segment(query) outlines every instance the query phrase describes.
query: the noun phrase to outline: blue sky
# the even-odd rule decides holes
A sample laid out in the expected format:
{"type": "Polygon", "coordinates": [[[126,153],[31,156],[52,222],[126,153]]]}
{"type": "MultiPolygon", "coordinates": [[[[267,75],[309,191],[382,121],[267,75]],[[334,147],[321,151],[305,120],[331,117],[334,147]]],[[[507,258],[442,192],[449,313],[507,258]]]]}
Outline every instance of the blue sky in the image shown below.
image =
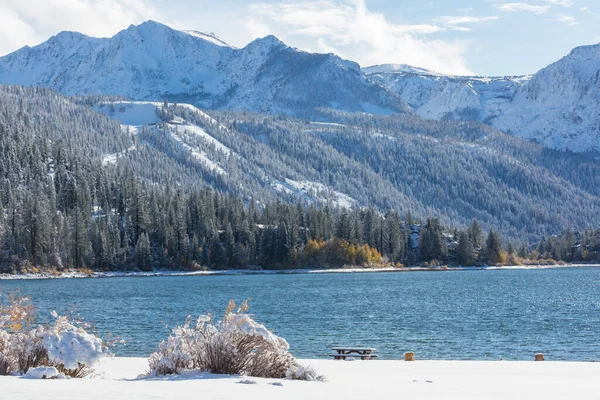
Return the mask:
{"type": "Polygon", "coordinates": [[[62,30],[75,30],[94,36],[110,36],[131,24],[153,19],[179,29],[192,29],[214,33],[231,44],[240,47],[257,37],[274,34],[290,45],[309,51],[335,53],[358,62],[364,66],[382,63],[403,63],[453,74],[512,75],[532,73],[565,55],[575,46],[600,43],[600,2],[596,0],[437,0],[433,1],[403,0],[301,0],[278,1],[206,0],[19,0],[0,0],[0,54],[5,54],[27,44],[35,45],[62,30]]]}

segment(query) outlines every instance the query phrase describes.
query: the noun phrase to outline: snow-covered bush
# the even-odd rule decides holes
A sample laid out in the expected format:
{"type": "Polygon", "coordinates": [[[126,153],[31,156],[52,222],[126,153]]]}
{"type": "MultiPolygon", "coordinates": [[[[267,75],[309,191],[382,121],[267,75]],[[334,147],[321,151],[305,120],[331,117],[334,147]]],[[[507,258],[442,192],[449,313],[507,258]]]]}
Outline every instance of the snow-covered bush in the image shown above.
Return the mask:
{"type": "Polygon", "coordinates": [[[320,381],[322,381],[326,378],[316,372],[311,366],[305,366],[296,363],[290,367],[286,372],[286,378],[293,380],[320,381]]]}
{"type": "Polygon", "coordinates": [[[151,373],[159,375],[180,373],[186,370],[194,369],[219,374],[238,374],[255,377],[323,380],[316,374],[311,375],[299,372],[307,369],[298,365],[297,361],[289,352],[289,344],[284,339],[273,334],[263,325],[256,322],[247,313],[247,303],[243,303],[241,307],[234,313],[235,303],[230,302],[225,317],[214,324],[211,315],[204,315],[197,319],[194,327],[189,317],[183,326],[175,328],[167,340],[161,343],[158,350],[150,356],[149,362],[151,373]]]}
{"type": "Polygon", "coordinates": [[[81,326],[75,325],[65,316],[59,316],[55,314],[55,323],[46,327],[38,328],[35,334],[37,338],[41,339],[42,348],[46,351],[49,365],[54,366],[61,372],[68,376],[75,377],[83,377],[91,372],[91,367],[95,364],[102,358],[110,354],[100,337],[88,332],[81,326]]]}
{"type": "Polygon", "coordinates": [[[36,332],[40,327],[26,332],[15,333],[11,335],[10,344],[10,351],[15,364],[12,372],[17,372],[24,375],[30,368],[35,368],[39,366],[44,366],[49,364],[47,352],[43,347],[41,338],[37,337],[36,332]]]}
{"type": "Polygon", "coordinates": [[[0,302],[0,375],[15,373],[26,374],[29,370],[40,367],[53,367],[60,373],[72,377],[83,377],[91,372],[91,367],[101,358],[110,354],[107,347],[99,337],[86,331],[83,325],[72,322],[65,316],[59,316],[53,312],[54,322],[48,325],[40,325],[28,330],[29,323],[33,318],[33,312],[27,299],[12,297],[8,306],[3,306],[0,302]]]}

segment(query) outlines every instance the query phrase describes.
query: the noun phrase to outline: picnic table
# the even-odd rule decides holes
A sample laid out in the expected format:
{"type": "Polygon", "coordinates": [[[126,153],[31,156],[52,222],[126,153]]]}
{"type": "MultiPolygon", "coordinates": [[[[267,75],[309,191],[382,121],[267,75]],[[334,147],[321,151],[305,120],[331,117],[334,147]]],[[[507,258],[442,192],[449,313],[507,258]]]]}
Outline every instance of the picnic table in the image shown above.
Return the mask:
{"type": "Polygon", "coordinates": [[[375,353],[376,349],[374,348],[345,347],[334,347],[331,349],[337,353],[335,354],[329,355],[336,360],[345,360],[348,358],[359,358],[362,360],[369,360],[379,357],[375,353]]]}

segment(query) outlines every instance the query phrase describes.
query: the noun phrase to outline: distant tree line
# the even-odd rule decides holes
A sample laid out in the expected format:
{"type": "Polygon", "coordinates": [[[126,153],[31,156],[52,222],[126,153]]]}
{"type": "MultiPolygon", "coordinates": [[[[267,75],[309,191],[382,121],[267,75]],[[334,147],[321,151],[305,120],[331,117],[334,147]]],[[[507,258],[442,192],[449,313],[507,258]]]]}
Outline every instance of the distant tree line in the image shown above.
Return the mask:
{"type": "Polygon", "coordinates": [[[505,243],[497,232],[489,231],[486,237],[477,220],[464,230],[441,226],[439,219],[415,220],[410,214],[402,216],[393,210],[383,214],[371,208],[354,207],[350,209],[304,203],[291,204],[278,201],[262,204],[254,200],[249,201],[208,188],[184,191],[180,188],[153,184],[140,179],[129,170],[102,164],[98,159],[85,157],[62,141],[51,143],[43,137],[24,138],[17,134],[9,134],[0,123],[0,264],[5,272],[33,271],[37,268],[112,270],[150,270],[154,269],[339,267],[345,265],[413,265],[421,263],[474,265],[480,263],[502,264],[520,259],[545,258],[568,261],[592,261],[598,259],[599,245],[598,232],[567,233],[545,239],[532,249],[525,244],[515,247],[505,243]]]}
{"type": "MultiPolygon", "coordinates": [[[[0,86],[0,269],[11,272],[40,268],[89,268],[99,270],[133,269],[338,267],[344,265],[414,265],[507,263],[598,260],[598,231],[565,231],[561,236],[547,236],[534,247],[516,240],[504,226],[514,227],[513,220],[537,217],[543,232],[575,216],[592,224],[597,187],[593,184],[598,166],[594,163],[583,164],[570,155],[536,153],[538,147],[524,148],[520,142],[488,136],[501,144],[514,159],[538,158],[545,169],[557,164],[563,179],[546,179],[540,169],[518,190],[488,192],[490,181],[513,186],[524,178],[518,170],[510,170],[511,180],[475,178],[481,170],[496,171],[499,164],[482,164],[494,158],[485,152],[475,160],[480,170],[463,165],[474,160],[449,151],[454,141],[472,140],[482,133],[477,128],[461,130],[460,137],[452,139],[453,131],[467,125],[438,125],[364,116],[344,117],[345,127],[320,128],[306,121],[239,113],[218,113],[221,123],[183,107],[166,105],[158,111],[166,121],[178,116],[194,122],[236,154],[230,157],[197,134],[178,132],[178,137],[191,147],[202,150],[226,170],[217,175],[195,160],[173,136],[167,123],[141,128],[134,134],[125,130],[119,123],[45,89],[0,86]],[[300,192],[291,194],[272,185],[275,176],[282,184],[287,176],[298,181],[326,182],[324,193],[300,192]],[[574,195],[565,185],[566,180],[591,194],[577,197],[573,208],[565,208],[565,202],[574,195]],[[329,191],[335,189],[357,200],[351,208],[342,208],[329,191]],[[468,225],[476,203],[487,209],[479,220],[468,225]],[[574,173],[575,168],[588,168],[591,183],[574,173]],[[563,210],[565,215],[538,206],[541,197],[556,210],[563,210]],[[388,179],[401,171],[405,174],[394,178],[398,189],[390,189],[388,179]],[[536,196],[527,200],[520,193],[536,192],[536,196]],[[432,206],[414,200],[417,196],[427,200],[432,206]],[[401,134],[404,125],[415,134],[401,134]],[[459,166],[467,175],[457,178],[459,166]]],[[[522,164],[502,155],[494,159],[511,167],[522,164]]],[[[105,97],[78,99],[93,105],[105,97]]]]}

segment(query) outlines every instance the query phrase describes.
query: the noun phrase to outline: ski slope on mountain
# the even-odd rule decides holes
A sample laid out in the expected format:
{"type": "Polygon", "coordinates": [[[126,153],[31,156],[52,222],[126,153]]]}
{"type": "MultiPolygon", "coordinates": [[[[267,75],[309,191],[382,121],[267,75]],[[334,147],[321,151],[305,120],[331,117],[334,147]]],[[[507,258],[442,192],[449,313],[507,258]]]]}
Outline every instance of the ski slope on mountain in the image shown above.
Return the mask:
{"type": "MultiPolygon", "coordinates": [[[[144,131],[148,135],[154,136],[165,134],[181,147],[184,152],[200,163],[207,173],[222,177],[228,175],[229,166],[232,157],[240,161],[242,157],[218,139],[211,135],[201,126],[186,120],[179,116],[160,116],[164,103],[139,101],[117,101],[95,105],[93,109],[119,121],[125,132],[137,132],[144,131]]],[[[311,202],[330,204],[335,207],[350,208],[358,202],[345,194],[337,191],[320,182],[304,181],[296,181],[287,177],[280,181],[275,177],[267,177],[268,173],[261,170],[264,179],[270,182],[270,186],[276,191],[311,202]]],[[[190,112],[206,124],[216,127],[217,131],[226,132],[227,128],[204,112],[189,104],[176,104],[179,108],[190,112]]],[[[117,164],[120,158],[125,157],[135,151],[136,145],[119,152],[103,156],[103,164],[117,164]]]]}

